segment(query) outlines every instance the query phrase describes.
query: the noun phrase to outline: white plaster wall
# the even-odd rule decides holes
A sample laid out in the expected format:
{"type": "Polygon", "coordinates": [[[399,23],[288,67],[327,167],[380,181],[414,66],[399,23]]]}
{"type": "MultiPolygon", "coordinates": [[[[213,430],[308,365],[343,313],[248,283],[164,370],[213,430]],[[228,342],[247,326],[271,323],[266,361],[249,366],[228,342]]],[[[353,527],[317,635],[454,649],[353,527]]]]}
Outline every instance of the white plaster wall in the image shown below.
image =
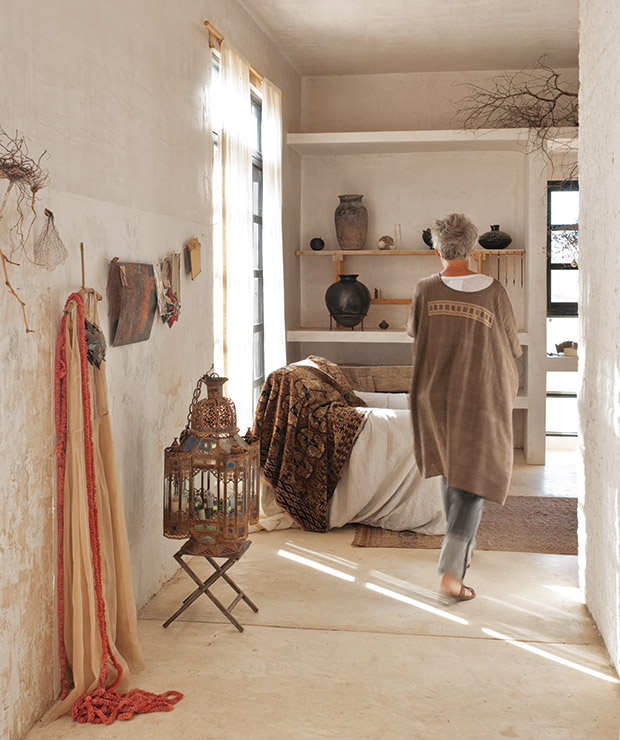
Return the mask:
{"type": "Polygon", "coordinates": [[[617,255],[620,226],[620,207],[618,197],[620,190],[620,46],[616,31],[620,24],[620,5],[610,0],[599,2],[583,0],[580,4],[580,102],[581,114],[579,159],[580,173],[580,270],[581,324],[580,355],[581,389],[579,401],[584,488],[580,516],[580,542],[581,568],[588,606],[598,625],[616,668],[620,669],[620,326],[618,319],[620,308],[620,263],[617,255]]]}
{"type": "MultiPolygon", "coordinates": [[[[66,264],[51,273],[24,262],[10,271],[13,284],[27,302],[29,320],[36,333],[26,336],[17,302],[3,289],[0,293],[0,431],[4,500],[0,513],[0,738],[17,740],[53,700],[57,689],[55,606],[55,436],[53,420],[53,371],[56,335],[65,298],[80,285],[79,241],[86,243],[86,282],[105,296],[108,261],[116,256],[129,261],[158,261],[197,235],[203,244],[203,273],[193,282],[183,275],[181,321],[170,330],[156,319],[148,342],[108,349],[107,368],[115,446],[128,526],[136,602],[140,606],[174,573],[174,545],[161,534],[161,482],[163,449],[183,426],[195,381],[212,365],[211,254],[211,143],[209,119],[209,47],[203,21],[208,18],[256,67],[284,91],[285,130],[300,130],[300,78],[243,9],[233,0],[197,0],[84,3],[77,0],[0,0],[0,67],[4,70],[0,103],[0,126],[28,135],[33,154],[47,148],[51,184],[41,195],[40,206],[52,209],[70,256],[66,264]]],[[[284,244],[296,244],[299,231],[299,155],[284,149],[284,244]]],[[[108,332],[106,297],[99,306],[103,329],[108,332]]],[[[288,273],[298,275],[297,261],[285,254],[288,273]]],[[[6,248],[7,226],[0,223],[0,239],[6,248]]],[[[289,311],[295,321],[297,305],[289,311]]]]}
{"type": "MultiPolygon", "coordinates": [[[[366,75],[304,77],[302,85],[302,131],[308,132],[407,130],[428,130],[461,128],[455,119],[458,109],[457,102],[468,94],[465,83],[488,87],[490,80],[500,72],[489,71],[469,71],[465,72],[408,73],[366,75]]],[[[577,69],[563,69],[559,71],[568,85],[577,88],[577,69]]]]}
{"type": "MultiPolygon", "coordinates": [[[[444,152],[326,156],[303,156],[302,161],[302,185],[301,248],[307,250],[311,237],[322,236],[328,249],[338,249],[334,225],[334,213],[340,193],[362,193],[368,211],[369,225],[366,249],[375,249],[379,237],[384,234],[394,235],[394,224],[400,224],[402,235],[401,249],[426,250],[421,233],[434,220],[456,210],[467,213],[484,233],[495,223],[512,235],[514,248],[524,248],[524,156],[516,152],[444,152]]],[[[343,272],[359,273],[359,278],[372,292],[379,287],[384,298],[410,298],[419,278],[441,269],[436,256],[414,256],[346,257],[343,272]]],[[[330,258],[301,257],[301,326],[329,328],[329,316],[324,303],[324,292],[335,279],[334,265],[330,258]]],[[[520,262],[509,259],[507,289],[514,307],[520,329],[524,330],[524,292],[521,286],[520,262]]],[[[374,330],[383,318],[394,328],[403,328],[407,313],[406,306],[372,306],[364,325],[374,330]]],[[[353,361],[352,352],[358,357],[360,349],[335,343],[329,351],[335,361],[353,361]]],[[[411,350],[407,349],[407,359],[403,358],[404,347],[381,345],[380,353],[395,362],[409,361],[411,350]]],[[[485,264],[497,276],[497,259],[485,264]]],[[[505,281],[504,260],[500,277],[505,281]]]]}

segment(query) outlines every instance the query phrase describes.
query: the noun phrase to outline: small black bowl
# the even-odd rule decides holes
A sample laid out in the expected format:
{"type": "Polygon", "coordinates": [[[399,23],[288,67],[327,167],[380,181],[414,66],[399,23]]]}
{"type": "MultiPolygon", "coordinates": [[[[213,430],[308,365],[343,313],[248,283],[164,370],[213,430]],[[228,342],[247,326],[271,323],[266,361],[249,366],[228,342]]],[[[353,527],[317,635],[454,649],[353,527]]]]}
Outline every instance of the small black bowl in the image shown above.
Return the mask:
{"type": "Polygon", "coordinates": [[[311,249],[315,251],[319,251],[323,249],[325,245],[325,243],[323,239],[319,237],[314,237],[316,238],[311,239],[310,244],[311,249]]]}

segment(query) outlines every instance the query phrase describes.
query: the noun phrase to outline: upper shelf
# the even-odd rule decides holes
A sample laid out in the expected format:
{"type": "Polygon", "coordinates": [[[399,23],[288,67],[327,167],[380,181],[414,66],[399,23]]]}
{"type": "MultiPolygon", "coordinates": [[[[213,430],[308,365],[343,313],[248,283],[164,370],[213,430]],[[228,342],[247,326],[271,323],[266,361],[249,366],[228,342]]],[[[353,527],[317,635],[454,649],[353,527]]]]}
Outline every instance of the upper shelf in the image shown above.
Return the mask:
{"type": "MultiPolygon", "coordinates": [[[[433,249],[417,250],[406,250],[402,249],[382,250],[363,249],[361,250],[322,250],[318,251],[308,250],[299,250],[295,252],[296,256],[311,256],[315,257],[328,256],[342,258],[349,256],[406,256],[415,255],[437,257],[433,249]]],[[[524,255],[524,249],[475,249],[472,256],[481,255],[524,255]]]]}
{"type": "MultiPolygon", "coordinates": [[[[491,129],[469,130],[456,129],[451,130],[401,131],[343,132],[319,133],[288,133],[287,142],[297,153],[308,155],[420,152],[465,151],[525,151],[528,143],[528,129],[491,129]]],[[[576,128],[560,128],[555,131],[552,149],[576,149],[577,141],[576,128]]]]}

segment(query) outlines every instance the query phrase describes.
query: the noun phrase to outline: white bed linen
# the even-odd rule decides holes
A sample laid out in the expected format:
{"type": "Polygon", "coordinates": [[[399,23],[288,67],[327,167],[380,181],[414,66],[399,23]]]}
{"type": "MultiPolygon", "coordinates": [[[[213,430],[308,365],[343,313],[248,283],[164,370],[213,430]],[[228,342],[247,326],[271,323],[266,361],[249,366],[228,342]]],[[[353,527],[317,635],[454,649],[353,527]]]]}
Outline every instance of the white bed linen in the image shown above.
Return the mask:
{"type": "MultiPolygon", "coordinates": [[[[330,529],[350,523],[360,523],[398,531],[412,530],[427,534],[444,534],[446,524],[442,501],[442,478],[422,479],[413,456],[413,434],[407,394],[369,393],[356,392],[360,398],[373,407],[357,409],[366,415],[366,422],[352,450],[342,478],[337,485],[329,504],[328,519],[330,529]]],[[[261,475],[261,513],[259,522],[250,531],[282,529],[299,526],[277,505],[272,486],[261,475]]]]}
{"type": "Polygon", "coordinates": [[[350,459],[330,501],[328,512],[330,528],[342,526],[347,523],[354,522],[398,531],[413,530],[427,534],[444,534],[446,524],[442,500],[442,479],[438,477],[425,480],[421,476],[414,459],[413,450],[413,432],[409,410],[372,408],[359,410],[368,412],[366,422],[351,452],[350,459]]]}

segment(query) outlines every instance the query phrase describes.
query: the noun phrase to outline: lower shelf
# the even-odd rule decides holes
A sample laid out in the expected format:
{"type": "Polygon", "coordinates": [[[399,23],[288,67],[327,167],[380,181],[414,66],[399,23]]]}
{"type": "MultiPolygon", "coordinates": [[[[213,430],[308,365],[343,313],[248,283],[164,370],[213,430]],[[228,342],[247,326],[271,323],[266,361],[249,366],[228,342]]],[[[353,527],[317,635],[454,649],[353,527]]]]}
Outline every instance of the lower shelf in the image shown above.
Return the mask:
{"type": "MultiPolygon", "coordinates": [[[[352,329],[340,328],[331,330],[322,328],[303,328],[287,331],[287,340],[291,342],[332,342],[341,343],[345,342],[358,343],[412,343],[412,338],[408,336],[404,330],[399,328],[389,328],[385,330],[362,330],[358,327],[352,329]]],[[[520,344],[526,346],[530,340],[527,333],[522,332],[518,334],[520,344]]]]}

